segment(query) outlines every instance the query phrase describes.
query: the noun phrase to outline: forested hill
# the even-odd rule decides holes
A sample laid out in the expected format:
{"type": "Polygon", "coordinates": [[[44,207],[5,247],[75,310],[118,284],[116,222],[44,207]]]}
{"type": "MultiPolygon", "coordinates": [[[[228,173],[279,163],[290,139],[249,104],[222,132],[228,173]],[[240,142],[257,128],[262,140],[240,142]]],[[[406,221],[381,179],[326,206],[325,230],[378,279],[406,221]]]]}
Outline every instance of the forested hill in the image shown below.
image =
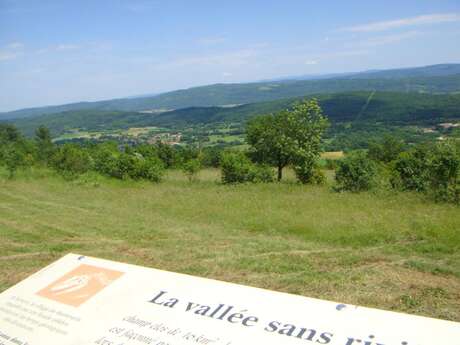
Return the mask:
{"type": "MultiPolygon", "coordinates": [[[[134,112],[87,110],[70,111],[57,114],[50,114],[28,119],[19,119],[11,121],[27,134],[31,135],[39,125],[44,125],[50,128],[54,136],[58,135],[69,129],[95,130],[118,129],[133,127],[158,126],[173,128],[180,128],[185,126],[223,122],[243,122],[253,116],[277,111],[288,107],[301,98],[291,98],[275,101],[255,103],[232,107],[194,107],[165,112],[158,114],[149,114],[134,112]]],[[[368,92],[355,92],[332,94],[322,94],[316,95],[325,113],[333,123],[353,122],[358,123],[378,123],[397,126],[412,125],[430,125],[448,121],[460,121],[460,94],[442,95],[433,95],[413,93],[375,92],[368,92]]]]}
{"type": "Polygon", "coordinates": [[[357,91],[381,91],[431,93],[447,93],[460,92],[460,65],[437,65],[420,68],[367,72],[338,77],[312,80],[292,80],[234,84],[217,84],[175,91],[148,97],[127,98],[95,102],[86,102],[55,106],[26,109],[0,114],[0,119],[7,119],[38,116],[44,114],[52,114],[66,111],[87,110],[87,109],[109,111],[136,111],[156,109],[177,109],[191,107],[216,106],[244,104],[269,101],[315,94],[357,91]]]}

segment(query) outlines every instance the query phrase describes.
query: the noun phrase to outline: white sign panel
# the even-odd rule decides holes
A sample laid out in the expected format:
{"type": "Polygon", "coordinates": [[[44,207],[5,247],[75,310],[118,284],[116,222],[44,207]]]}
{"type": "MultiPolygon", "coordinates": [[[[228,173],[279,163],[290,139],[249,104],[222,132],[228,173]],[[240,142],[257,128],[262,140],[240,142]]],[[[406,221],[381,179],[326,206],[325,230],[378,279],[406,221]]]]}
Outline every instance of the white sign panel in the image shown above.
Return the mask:
{"type": "Polygon", "coordinates": [[[247,345],[251,344],[284,345],[319,344],[342,345],[460,345],[460,324],[452,322],[329,302],[190,276],[70,254],[0,294],[0,345],[191,345],[195,344],[216,345],[247,345]]]}

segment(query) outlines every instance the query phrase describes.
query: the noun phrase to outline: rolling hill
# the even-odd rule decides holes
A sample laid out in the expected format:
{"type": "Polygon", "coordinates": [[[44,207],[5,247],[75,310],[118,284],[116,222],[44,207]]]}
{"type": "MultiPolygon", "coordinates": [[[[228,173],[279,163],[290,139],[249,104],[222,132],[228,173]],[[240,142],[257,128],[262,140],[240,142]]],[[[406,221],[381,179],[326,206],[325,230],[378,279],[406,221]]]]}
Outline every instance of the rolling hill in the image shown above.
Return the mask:
{"type": "Polygon", "coordinates": [[[126,112],[156,109],[176,109],[192,107],[203,107],[257,103],[315,94],[334,93],[340,93],[354,91],[385,91],[413,93],[428,93],[432,94],[460,92],[460,64],[446,64],[414,68],[365,72],[348,75],[334,76],[330,78],[302,80],[292,79],[288,80],[235,84],[219,84],[197,87],[165,93],[153,96],[117,99],[95,102],[83,102],[64,105],[25,109],[0,114],[0,119],[4,120],[18,118],[33,117],[48,114],[60,113],[70,111],[94,110],[101,111],[121,111],[126,112]]]}
{"type": "MultiPolygon", "coordinates": [[[[32,118],[11,120],[17,127],[30,136],[39,125],[44,125],[50,128],[54,136],[58,135],[70,129],[93,130],[125,129],[132,127],[158,126],[179,129],[187,126],[220,123],[242,123],[253,116],[277,111],[288,107],[301,98],[290,98],[280,100],[248,104],[232,107],[191,107],[155,114],[134,112],[92,110],[78,110],[40,116],[32,118]]],[[[406,93],[361,91],[342,93],[313,95],[319,100],[324,112],[333,124],[348,122],[352,123],[381,124],[388,126],[403,126],[412,125],[427,126],[443,122],[460,120],[460,94],[436,95],[413,93],[406,93]]]]}

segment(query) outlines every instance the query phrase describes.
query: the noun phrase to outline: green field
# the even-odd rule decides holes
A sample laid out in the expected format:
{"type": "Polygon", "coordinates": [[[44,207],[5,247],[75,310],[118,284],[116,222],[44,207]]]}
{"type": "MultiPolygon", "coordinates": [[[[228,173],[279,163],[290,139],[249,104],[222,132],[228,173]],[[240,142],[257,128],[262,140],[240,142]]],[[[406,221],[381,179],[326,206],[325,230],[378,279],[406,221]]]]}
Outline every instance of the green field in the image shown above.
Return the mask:
{"type": "Polygon", "coordinates": [[[329,187],[302,186],[294,183],[292,177],[280,184],[223,186],[219,182],[219,173],[215,170],[202,171],[197,182],[189,183],[180,171],[168,171],[165,181],[157,185],[146,182],[119,181],[88,174],[75,181],[66,181],[48,171],[37,170],[19,174],[15,180],[7,180],[4,173],[0,173],[0,292],[67,253],[72,252],[297,294],[337,301],[460,321],[460,210],[458,206],[433,203],[416,194],[388,192],[353,194],[332,192],[329,187]]]}

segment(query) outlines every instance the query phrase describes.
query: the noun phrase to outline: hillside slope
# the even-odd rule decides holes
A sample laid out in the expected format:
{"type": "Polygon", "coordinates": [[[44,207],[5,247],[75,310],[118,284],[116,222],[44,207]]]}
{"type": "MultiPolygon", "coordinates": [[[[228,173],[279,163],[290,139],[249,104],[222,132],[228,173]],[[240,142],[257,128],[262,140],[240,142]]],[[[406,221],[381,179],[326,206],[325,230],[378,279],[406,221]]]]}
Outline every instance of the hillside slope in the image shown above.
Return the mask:
{"type": "Polygon", "coordinates": [[[460,65],[438,65],[424,68],[367,72],[345,77],[337,77],[329,79],[305,80],[291,80],[235,84],[217,84],[174,91],[149,97],[127,98],[95,102],[85,102],[56,106],[26,109],[0,114],[0,119],[9,119],[25,117],[30,117],[67,111],[85,110],[120,111],[136,111],[154,109],[176,109],[190,107],[217,106],[263,102],[313,94],[358,91],[384,91],[430,93],[451,93],[460,91],[460,65]]]}
{"type": "MultiPolygon", "coordinates": [[[[31,135],[38,126],[43,125],[49,127],[54,135],[58,135],[70,129],[95,130],[120,129],[134,127],[156,126],[174,128],[181,128],[185,126],[223,122],[243,122],[253,116],[278,111],[288,107],[301,98],[291,98],[274,101],[254,103],[233,107],[194,107],[165,112],[158,114],[148,114],[136,112],[121,112],[93,110],[79,110],[47,115],[26,119],[18,119],[10,121],[27,134],[31,135]]],[[[452,120],[460,120],[460,94],[452,95],[434,95],[411,93],[377,92],[352,92],[346,93],[316,95],[324,112],[333,123],[353,122],[358,123],[382,123],[388,125],[429,125],[452,120]]]]}

